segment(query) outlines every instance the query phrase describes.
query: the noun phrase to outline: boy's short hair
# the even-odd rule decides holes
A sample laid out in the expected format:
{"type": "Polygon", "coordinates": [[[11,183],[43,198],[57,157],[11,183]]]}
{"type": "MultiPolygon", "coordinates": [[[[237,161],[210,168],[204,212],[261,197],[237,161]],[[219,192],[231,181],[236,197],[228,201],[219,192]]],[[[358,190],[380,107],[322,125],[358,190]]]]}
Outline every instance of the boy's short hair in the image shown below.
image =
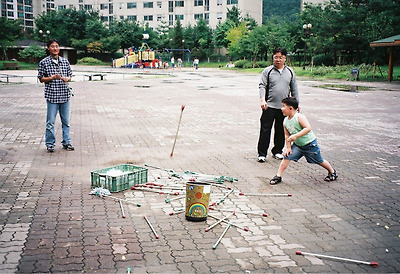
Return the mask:
{"type": "Polygon", "coordinates": [[[298,108],[298,102],[296,98],[294,97],[287,97],[282,100],[282,103],[287,104],[285,105],[293,107],[296,111],[298,108]]]}
{"type": "Polygon", "coordinates": [[[273,51],[273,55],[274,55],[279,52],[280,53],[284,56],[287,56],[287,50],[285,48],[279,47],[277,49],[276,47],[273,51]]]}

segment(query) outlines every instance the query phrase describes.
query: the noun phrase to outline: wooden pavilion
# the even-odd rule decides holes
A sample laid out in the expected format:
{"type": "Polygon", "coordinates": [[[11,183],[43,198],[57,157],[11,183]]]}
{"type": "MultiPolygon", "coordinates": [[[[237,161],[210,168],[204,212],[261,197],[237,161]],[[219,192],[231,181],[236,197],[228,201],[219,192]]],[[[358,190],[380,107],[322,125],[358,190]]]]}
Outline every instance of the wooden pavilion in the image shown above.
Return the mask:
{"type": "Polygon", "coordinates": [[[390,82],[393,78],[393,59],[394,47],[396,46],[400,46],[400,35],[396,35],[391,37],[390,37],[380,40],[375,41],[370,43],[370,47],[390,47],[389,64],[388,78],[390,82]]]}

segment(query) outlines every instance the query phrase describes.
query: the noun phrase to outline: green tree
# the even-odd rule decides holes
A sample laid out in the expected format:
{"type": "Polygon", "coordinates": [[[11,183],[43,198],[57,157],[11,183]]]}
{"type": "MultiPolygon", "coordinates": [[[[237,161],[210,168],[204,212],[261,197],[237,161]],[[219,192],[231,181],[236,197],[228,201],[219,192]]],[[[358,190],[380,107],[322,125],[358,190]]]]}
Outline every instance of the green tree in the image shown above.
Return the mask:
{"type": "Polygon", "coordinates": [[[6,47],[12,45],[13,42],[22,36],[22,32],[21,21],[19,20],[12,20],[8,19],[5,17],[0,17],[0,47],[3,51],[3,55],[5,59],[7,59],[6,52],[6,47]]]}
{"type": "Polygon", "coordinates": [[[170,47],[173,49],[181,49],[183,46],[183,41],[182,43],[183,37],[183,30],[181,22],[178,17],[178,20],[176,20],[174,27],[172,31],[172,34],[170,43],[170,47]]]}
{"type": "Polygon", "coordinates": [[[209,27],[204,19],[200,19],[194,27],[195,42],[194,47],[192,51],[192,55],[198,57],[199,59],[203,59],[208,58],[210,57],[214,49],[213,40],[213,36],[212,31],[209,27]]]}
{"type": "Polygon", "coordinates": [[[46,56],[46,50],[42,47],[38,45],[34,44],[32,44],[28,47],[19,52],[20,57],[25,59],[32,63],[36,63],[37,61],[37,59],[42,58],[46,56]]]}
{"type": "Polygon", "coordinates": [[[124,20],[118,21],[111,24],[110,25],[110,33],[113,34],[117,35],[120,37],[121,41],[120,46],[121,44],[122,49],[127,49],[133,46],[136,48],[140,47],[143,36],[143,29],[138,25],[136,21],[131,21],[126,19],[124,20]]]}

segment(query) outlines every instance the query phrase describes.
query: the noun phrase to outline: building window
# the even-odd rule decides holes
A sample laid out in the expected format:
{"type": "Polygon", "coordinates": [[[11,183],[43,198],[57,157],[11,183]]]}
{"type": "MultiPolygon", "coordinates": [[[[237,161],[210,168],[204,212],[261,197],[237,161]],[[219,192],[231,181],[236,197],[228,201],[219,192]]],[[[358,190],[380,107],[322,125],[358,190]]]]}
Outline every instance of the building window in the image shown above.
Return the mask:
{"type": "Polygon", "coordinates": [[[33,19],[33,14],[25,14],[25,19],[33,19]]]}
{"type": "Polygon", "coordinates": [[[13,10],[13,5],[11,4],[7,4],[7,9],[13,10]]]}
{"type": "Polygon", "coordinates": [[[143,8],[153,8],[153,2],[144,2],[143,4],[143,8]]]}
{"type": "Polygon", "coordinates": [[[175,7],[184,7],[184,1],[175,1],[175,7]]]}
{"type": "Polygon", "coordinates": [[[168,11],[171,12],[173,12],[173,1],[169,1],[168,3],[169,7],[168,11]]]}
{"type": "Polygon", "coordinates": [[[121,21],[122,20],[124,19],[124,18],[123,14],[122,16],[119,17],[121,21]]]}
{"type": "Polygon", "coordinates": [[[25,26],[33,26],[33,21],[25,21],[25,26]]]}
{"type": "Polygon", "coordinates": [[[203,14],[202,13],[200,14],[194,14],[194,19],[196,20],[203,19],[203,14]]]}
{"type": "Polygon", "coordinates": [[[108,9],[108,4],[100,4],[100,8],[101,10],[108,9]]]}
{"type": "Polygon", "coordinates": [[[144,21],[153,21],[153,15],[144,15],[144,21]]]}
{"type": "Polygon", "coordinates": [[[222,19],[222,12],[217,12],[217,19],[222,19]]]}
{"type": "Polygon", "coordinates": [[[32,5],[32,0],[25,0],[25,5],[32,5]]]}
{"type": "Polygon", "coordinates": [[[24,18],[24,13],[22,12],[18,12],[18,18],[22,18],[20,19],[24,18]]]}
{"type": "Polygon", "coordinates": [[[185,20],[184,19],[184,15],[175,15],[175,20],[179,20],[178,19],[181,21],[185,20]]]}
{"type": "Polygon", "coordinates": [[[162,2],[161,1],[157,1],[157,6],[158,8],[162,8],[162,2]]]}
{"type": "Polygon", "coordinates": [[[135,15],[128,15],[127,18],[129,21],[137,21],[137,16],[135,15]]]}
{"type": "Polygon", "coordinates": [[[194,2],[194,6],[203,6],[203,0],[195,0],[194,2]]]}
{"type": "Polygon", "coordinates": [[[7,16],[10,17],[14,17],[14,15],[13,11],[7,11],[7,16]]]}
{"type": "Polygon", "coordinates": [[[238,0],[227,0],[227,3],[228,5],[233,4],[238,4],[238,0]]]}
{"type": "Polygon", "coordinates": [[[25,12],[33,12],[33,8],[31,7],[29,7],[25,6],[25,12]]]}
{"type": "Polygon", "coordinates": [[[124,7],[124,3],[119,3],[119,9],[123,9],[124,7]]]}
{"type": "Polygon", "coordinates": [[[160,14],[157,15],[157,20],[158,22],[162,21],[162,15],[160,14]]]}
{"type": "Polygon", "coordinates": [[[101,16],[101,21],[104,22],[108,22],[108,17],[106,16],[101,16]]]}
{"type": "Polygon", "coordinates": [[[221,6],[223,1],[224,0],[217,0],[217,6],[221,6]]]}
{"type": "Polygon", "coordinates": [[[173,26],[174,20],[173,19],[173,15],[169,15],[169,26],[173,26]]]}
{"type": "Polygon", "coordinates": [[[135,2],[130,2],[128,3],[127,4],[127,9],[130,9],[137,8],[137,3],[135,2]]]}
{"type": "Polygon", "coordinates": [[[66,5],[59,5],[58,8],[59,11],[62,10],[66,9],[66,5]]]}

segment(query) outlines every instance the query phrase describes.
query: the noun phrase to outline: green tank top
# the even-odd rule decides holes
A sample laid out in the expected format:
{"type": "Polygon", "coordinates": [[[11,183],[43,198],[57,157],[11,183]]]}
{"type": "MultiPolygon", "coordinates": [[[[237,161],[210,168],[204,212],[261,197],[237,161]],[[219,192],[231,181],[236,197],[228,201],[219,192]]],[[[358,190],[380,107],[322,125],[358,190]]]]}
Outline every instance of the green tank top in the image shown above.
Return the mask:
{"type": "MultiPolygon", "coordinates": [[[[285,117],[284,121],[284,125],[290,135],[293,135],[301,131],[304,128],[299,124],[298,119],[298,117],[299,113],[296,113],[291,120],[287,117],[285,117]]],[[[294,142],[297,146],[304,146],[310,143],[316,139],[316,137],[312,130],[311,131],[307,133],[307,134],[296,139],[294,142]]]]}

